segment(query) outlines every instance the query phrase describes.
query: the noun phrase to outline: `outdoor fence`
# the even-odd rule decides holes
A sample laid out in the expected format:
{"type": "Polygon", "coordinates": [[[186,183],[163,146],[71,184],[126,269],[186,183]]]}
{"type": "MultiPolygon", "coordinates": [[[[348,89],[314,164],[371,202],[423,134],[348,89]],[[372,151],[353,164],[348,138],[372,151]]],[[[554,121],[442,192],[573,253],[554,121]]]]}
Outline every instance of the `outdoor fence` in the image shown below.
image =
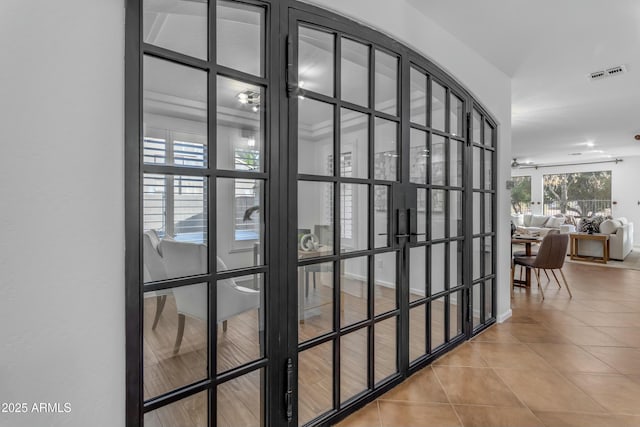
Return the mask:
{"type": "Polygon", "coordinates": [[[551,202],[545,202],[543,208],[543,215],[550,215],[563,214],[578,217],[601,216],[610,216],[612,211],[611,209],[612,205],[611,200],[573,200],[567,202],[566,207],[562,207],[559,202],[555,201],[551,202]]]}

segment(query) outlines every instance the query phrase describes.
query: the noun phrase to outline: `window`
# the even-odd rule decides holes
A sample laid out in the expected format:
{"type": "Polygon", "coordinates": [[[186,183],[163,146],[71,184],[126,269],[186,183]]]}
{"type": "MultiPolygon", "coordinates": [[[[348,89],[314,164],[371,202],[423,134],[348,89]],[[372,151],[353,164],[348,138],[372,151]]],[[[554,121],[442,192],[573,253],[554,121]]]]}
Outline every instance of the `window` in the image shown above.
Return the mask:
{"type": "MultiPolygon", "coordinates": [[[[353,197],[353,186],[349,185],[344,185],[340,196],[341,200],[341,211],[340,215],[341,235],[341,239],[353,239],[353,218],[354,214],[353,197]]],[[[341,154],[340,159],[340,176],[352,176],[352,152],[346,152],[341,154]]]]}
{"type": "Polygon", "coordinates": [[[531,176],[518,176],[512,177],[513,185],[511,192],[511,214],[522,214],[531,212],[530,205],[531,207],[531,176]]]}
{"type": "MultiPolygon", "coordinates": [[[[206,216],[204,212],[204,205],[206,189],[203,177],[180,175],[165,175],[145,174],[143,186],[144,186],[143,197],[144,210],[143,227],[144,231],[153,229],[157,231],[160,237],[171,236],[177,240],[203,243],[206,239],[206,216]]],[[[180,135],[170,131],[153,130],[149,133],[159,134],[164,133],[166,137],[144,137],[144,163],[171,164],[186,166],[204,167],[206,157],[206,145],[198,142],[186,141],[185,134],[180,135]],[[172,142],[169,146],[166,141],[172,142]]],[[[199,138],[194,135],[193,139],[199,138]]]]}
{"type": "Polygon", "coordinates": [[[579,217],[586,217],[599,215],[604,216],[611,215],[611,171],[598,171],[594,172],[586,172],[544,175],[543,179],[544,187],[544,215],[564,214],[579,217]]]}
{"type": "MultiPolygon", "coordinates": [[[[259,191],[257,191],[257,181],[249,179],[235,179],[234,190],[234,198],[235,202],[234,209],[234,239],[236,242],[241,241],[252,241],[259,239],[259,215],[255,213],[260,207],[259,191]]],[[[235,149],[234,156],[234,165],[236,170],[258,170],[260,166],[260,151],[248,149],[235,149]]]]}

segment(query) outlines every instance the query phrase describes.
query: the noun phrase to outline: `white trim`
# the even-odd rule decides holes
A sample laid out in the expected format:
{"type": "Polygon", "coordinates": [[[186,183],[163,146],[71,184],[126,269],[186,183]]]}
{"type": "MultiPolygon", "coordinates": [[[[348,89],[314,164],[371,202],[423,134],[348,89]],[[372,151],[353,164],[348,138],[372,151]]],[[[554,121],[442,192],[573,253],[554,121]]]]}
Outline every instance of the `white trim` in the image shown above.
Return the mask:
{"type": "Polygon", "coordinates": [[[410,288],[410,293],[413,294],[420,295],[421,297],[425,297],[426,295],[426,293],[424,289],[410,288]]]}
{"type": "Polygon", "coordinates": [[[395,289],[396,287],[396,286],[395,282],[391,282],[379,280],[376,280],[375,283],[376,286],[380,286],[395,289]]]}
{"type": "Polygon", "coordinates": [[[497,323],[502,323],[511,317],[512,317],[512,313],[513,314],[511,309],[510,309],[507,311],[497,316],[497,323]]]}

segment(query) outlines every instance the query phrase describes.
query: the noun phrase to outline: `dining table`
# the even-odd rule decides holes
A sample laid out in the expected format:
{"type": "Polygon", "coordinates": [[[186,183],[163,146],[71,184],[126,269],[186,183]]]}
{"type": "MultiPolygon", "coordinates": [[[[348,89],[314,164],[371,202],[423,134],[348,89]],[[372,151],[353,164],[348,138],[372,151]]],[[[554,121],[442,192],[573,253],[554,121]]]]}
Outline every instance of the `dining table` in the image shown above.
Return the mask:
{"type": "MultiPolygon", "coordinates": [[[[540,243],[542,241],[541,237],[537,236],[525,235],[518,235],[516,234],[512,236],[511,244],[523,244],[525,247],[525,256],[532,256],[532,245],[540,243]]],[[[518,280],[514,278],[514,286],[527,287],[531,287],[531,269],[526,268],[524,279],[521,276],[518,280]]]]}

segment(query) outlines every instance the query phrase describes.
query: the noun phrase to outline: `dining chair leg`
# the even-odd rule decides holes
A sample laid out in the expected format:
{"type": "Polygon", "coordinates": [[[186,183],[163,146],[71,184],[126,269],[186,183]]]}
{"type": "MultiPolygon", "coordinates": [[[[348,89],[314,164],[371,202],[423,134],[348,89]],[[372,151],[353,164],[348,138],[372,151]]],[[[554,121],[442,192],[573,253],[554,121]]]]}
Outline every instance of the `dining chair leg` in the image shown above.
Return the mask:
{"type": "Polygon", "coordinates": [[[185,315],[183,314],[179,314],[178,317],[178,329],[175,343],[173,353],[176,354],[178,353],[180,348],[182,339],[183,337],[185,325],[185,315]]]}
{"type": "Polygon", "coordinates": [[[567,281],[563,272],[562,269],[559,269],[560,272],[566,287],[570,296],[570,298],[572,298],[572,294],[567,281]]]}
{"type": "Polygon", "coordinates": [[[546,269],[543,269],[544,272],[548,280],[550,281],[550,277],[549,276],[546,269]]]}
{"type": "Polygon", "coordinates": [[[555,279],[557,284],[558,284],[559,289],[561,289],[561,285],[556,275],[554,270],[551,270],[553,275],[555,279]]]}
{"type": "Polygon", "coordinates": [[[544,292],[541,285],[539,269],[534,269],[535,274],[539,290],[540,290],[543,301],[545,299],[544,292]]]}
{"type": "Polygon", "coordinates": [[[156,296],[156,309],[154,319],[152,326],[152,330],[155,330],[159,321],[160,316],[162,313],[165,306],[167,295],[156,296]]]}

